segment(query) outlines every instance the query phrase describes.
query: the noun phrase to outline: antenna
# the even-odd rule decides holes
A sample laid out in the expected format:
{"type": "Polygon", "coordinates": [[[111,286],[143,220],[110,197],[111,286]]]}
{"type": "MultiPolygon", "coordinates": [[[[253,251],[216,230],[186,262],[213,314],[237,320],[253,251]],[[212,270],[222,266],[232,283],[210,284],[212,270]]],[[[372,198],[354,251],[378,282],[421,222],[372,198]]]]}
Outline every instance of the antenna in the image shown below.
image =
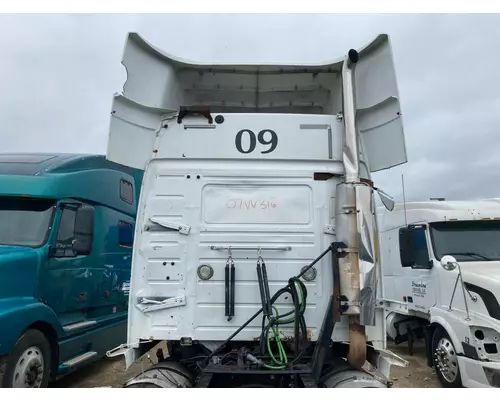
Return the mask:
{"type": "Polygon", "coordinates": [[[405,192],[404,181],[404,177],[402,173],[401,178],[402,182],[403,200],[404,211],[405,221],[405,225],[407,225],[407,220],[406,205],[405,192]]]}

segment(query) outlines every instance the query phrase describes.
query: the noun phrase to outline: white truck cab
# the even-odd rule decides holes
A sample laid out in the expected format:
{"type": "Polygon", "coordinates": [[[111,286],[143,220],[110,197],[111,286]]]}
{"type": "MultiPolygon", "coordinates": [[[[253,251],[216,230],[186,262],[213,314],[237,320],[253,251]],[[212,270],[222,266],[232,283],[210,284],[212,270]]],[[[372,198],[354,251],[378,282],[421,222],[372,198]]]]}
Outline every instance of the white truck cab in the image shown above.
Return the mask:
{"type": "Polygon", "coordinates": [[[383,298],[387,311],[386,319],[388,336],[399,343],[407,340],[411,347],[414,337],[425,337],[429,366],[434,366],[441,383],[446,387],[500,387],[500,202],[494,199],[474,201],[431,201],[397,204],[391,213],[379,207],[378,214],[381,242],[381,260],[383,275],[383,298]]]}
{"type": "MultiPolygon", "coordinates": [[[[387,385],[391,361],[405,365],[404,361],[386,351],[384,312],[375,302],[381,286],[373,184],[370,173],[406,163],[406,150],[395,75],[388,36],[382,35],[361,51],[351,50],[342,60],[316,65],[208,65],[179,60],[160,51],[133,32],[127,39],[123,61],[128,76],[123,93],[114,97],[107,156],[112,161],[144,170],[134,242],[129,310],[128,343],[111,354],[125,354],[127,366],[159,341],[167,341],[168,359],[160,354],[160,363],[131,381],[125,386],[176,387],[379,387],[387,385]],[[362,368],[367,360],[385,376],[381,381],[362,368]]],[[[392,200],[381,194],[388,205],[392,200]]]]}

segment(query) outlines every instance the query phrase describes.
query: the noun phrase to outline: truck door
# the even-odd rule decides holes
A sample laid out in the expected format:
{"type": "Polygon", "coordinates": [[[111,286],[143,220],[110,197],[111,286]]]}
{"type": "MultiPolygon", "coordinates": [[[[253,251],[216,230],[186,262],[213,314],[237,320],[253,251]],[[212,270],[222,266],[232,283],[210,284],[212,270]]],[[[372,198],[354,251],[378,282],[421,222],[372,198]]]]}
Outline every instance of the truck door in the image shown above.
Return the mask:
{"type": "Polygon", "coordinates": [[[407,227],[400,228],[399,235],[401,266],[406,269],[406,273],[402,274],[400,285],[396,282],[396,286],[400,288],[400,296],[407,302],[409,310],[425,312],[435,304],[434,283],[432,277],[432,266],[429,253],[427,229],[426,225],[415,225],[407,227]]]}
{"type": "Polygon", "coordinates": [[[102,240],[99,247],[100,251],[95,257],[95,261],[92,266],[92,276],[89,280],[89,310],[88,317],[98,322],[111,316],[115,317],[126,318],[128,302],[128,288],[130,281],[131,260],[134,231],[134,219],[128,216],[106,208],[101,208],[98,226],[102,240]]]}
{"type": "Polygon", "coordinates": [[[89,302],[88,295],[88,279],[91,273],[89,266],[89,256],[76,255],[73,249],[76,210],[84,204],[77,202],[59,203],[53,229],[52,240],[47,262],[41,273],[40,296],[57,314],[63,326],[80,322],[84,320],[89,302]]]}

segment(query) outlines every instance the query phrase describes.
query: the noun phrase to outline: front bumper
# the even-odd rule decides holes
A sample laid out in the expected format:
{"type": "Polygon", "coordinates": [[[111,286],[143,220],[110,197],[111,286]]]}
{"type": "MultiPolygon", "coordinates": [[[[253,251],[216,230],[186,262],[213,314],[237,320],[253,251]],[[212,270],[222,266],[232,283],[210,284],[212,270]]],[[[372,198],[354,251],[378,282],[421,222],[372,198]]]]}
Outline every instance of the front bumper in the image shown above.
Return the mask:
{"type": "Polygon", "coordinates": [[[458,358],[458,362],[463,386],[470,388],[492,388],[490,387],[500,388],[500,362],[488,362],[475,360],[461,356],[458,358]]]}

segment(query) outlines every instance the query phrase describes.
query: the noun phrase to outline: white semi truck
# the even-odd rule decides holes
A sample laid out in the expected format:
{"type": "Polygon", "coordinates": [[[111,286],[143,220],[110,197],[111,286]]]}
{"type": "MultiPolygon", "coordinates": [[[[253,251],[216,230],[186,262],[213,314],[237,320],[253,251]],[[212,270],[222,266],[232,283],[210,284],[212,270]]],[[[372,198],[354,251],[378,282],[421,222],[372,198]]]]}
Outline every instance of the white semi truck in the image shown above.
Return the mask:
{"type": "MultiPolygon", "coordinates": [[[[127,39],[122,63],[128,74],[123,93],[114,96],[107,154],[108,160],[145,170],[136,225],[129,303],[128,342],[108,355],[124,354],[127,366],[158,343],[166,341],[169,354],[158,353],[158,364],[125,384],[129,387],[388,387],[390,364],[407,365],[405,361],[386,350],[384,310],[376,304],[382,289],[377,232],[371,173],[407,162],[405,141],[389,37],[382,35],[360,51],[350,50],[344,59],[319,65],[211,65],[186,62],[165,54],[132,32],[127,39]],[[363,368],[370,362],[375,369],[363,368]]],[[[388,208],[393,200],[378,191],[388,208]]]]}
{"type": "Polygon", "coordinates": [[[399,204],[389,214],[382,207],[377,210],[381,241],[381,262],[383,274],[383,300],[387,308],[387,334],[397,343],[408,342],[411,353],[415,338],[425,338],[428,366],[435,366],[436,374],[444,387],[500,387],[500,203],[497,199],[476,201],[429,201],[399,204]]]}

